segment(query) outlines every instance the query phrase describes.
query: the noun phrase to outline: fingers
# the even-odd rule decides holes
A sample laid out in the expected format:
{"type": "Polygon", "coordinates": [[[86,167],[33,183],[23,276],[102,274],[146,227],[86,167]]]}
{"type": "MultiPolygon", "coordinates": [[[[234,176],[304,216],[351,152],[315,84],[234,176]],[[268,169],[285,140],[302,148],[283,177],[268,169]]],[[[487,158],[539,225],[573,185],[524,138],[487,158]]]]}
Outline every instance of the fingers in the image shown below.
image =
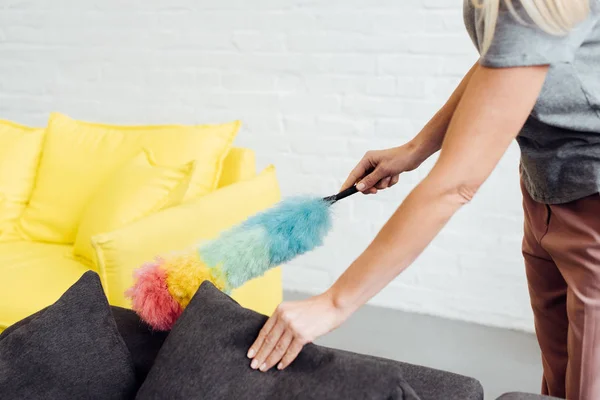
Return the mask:
{"type": "Polygon", "coordinates": [[[290,324],[289,312],[284,311],[281,305],[271,318],[269,318],[261,330],[257,338],[250,348],[247,355],[252,360],[250,365],[252,369],[258,369],[262,372],[265,372],[277,365],[277,369],[283,369],[293,362],[302,349],[304,342],[301,335],[290,324]]]}
{"type": "Polygon", "coordinates": [[[375,193],[379,190],[390,188],[395,185],[399,182],[399,175],[394,175],[396,176],[390,176],[386,177],[381,180],[373,187],[377,190],[375,190],[375,193]]]}
{"type": "Polygon", "coordinates": [[[375,170],[360,180],[357,186],[358,190],[364,193],[369,189],[373,188],[377,189],[376,184],[381,180],[387,177],[388,175],[384,168],[378,166],[375,170]]]}
{"type": "Polygon", "coordinates": [[[294,339],[288,347],[287,351],[281,360],[277,367],[278,370],[283,370],[288,366],[296,359],[303,347],[303,343],[298,339],[294,339]]]}
{"type": "Polygon", "coordinates": [[[277,321],[277,314],[275,314],[270,318],[269,318],[261,330],[257,338],[250,348],[247,354],[247,358],[254,359],[260,349],[261,349],[265,339],[277,321]]]}
{"type": "MultiPolygon", "coordinates": [[[[277,344],[261,365],[259,369],[262,372],[266,372],[276,365],[278,370],[282,370],[289,366],[297,357],[303,348],[304,342],[298,338],[295,338],[291,330],[286,330],[284,334],[280,338],[277,344]]],[[[255,359],[258,360],[259,356],[255,359]]]]}
{"type": "Polygon", "coordinates": [[[284,356],[287,353],[288,349],[294,338],[292,333],[290,330],[286,330],[277,343],[274,348],[270,355],[269,354],[260,370],[263,372],[267,371],[277,364],[284,356]]]}
{"type": "Polygon", "coordinates": [[[375,188],[379,190],[382,190],[388,188],[391,182],[391,177],[389,176],[387,177],[385,177],[375,184],[375,188]]]}
{"type": "Polygon", "coordinates": [[[371,166],[370,162],[368,160],[366,155],[350,173],[348,177],[342,186],[340,192],[352,186],[358,182],[367,172],[371,166]]]}
{"type": "Polygon", "coordinates": [[[271,329],[266,335],[262,341],[262,344],[258,350],[256,355],[251,363],[251,369],[260,369],[262,372],[267,370],[265,361],[271,354],[275,348],[285,331],[285,325],[283,321],[278,317],[276,322],[271,329]]]}

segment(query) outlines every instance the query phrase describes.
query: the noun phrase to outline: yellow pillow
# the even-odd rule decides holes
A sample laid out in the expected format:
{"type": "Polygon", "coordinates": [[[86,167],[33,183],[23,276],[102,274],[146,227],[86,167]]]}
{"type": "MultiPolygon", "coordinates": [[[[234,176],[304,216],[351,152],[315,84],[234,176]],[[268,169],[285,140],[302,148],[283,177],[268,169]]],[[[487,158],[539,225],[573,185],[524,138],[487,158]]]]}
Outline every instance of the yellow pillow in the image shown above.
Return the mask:
{"type": "Polygon", "coordinates": [[[79,226],[73,249],[74,255],[89,263],[93,262],[94,254],[91,242],[92,236],[114,230],[133,222],[162,209],[180,203],[189,184],[189,180],[193,170],[194,162],[176,167],[158,166],[152,158],[151,153],[142,152],[122,166],[103,184],[87,206],[79,226]]]}
{"type": "Polygon", "coordinates": [[[214,125],[183,126],[179,125],[159,126],[120,126],[97,124],[77,121],[58,113],[53,113],[50,117],[36,184],[28,206],[23,213],[19,226],[22,233],[32,240],[60,243],[74,243],[78,225],[86,205],[101,183],[127,160],[132,158],[144,148],[151,150],[160,165],[178,165],[197,160],[185,200],[201,196],[214,190],[218,183],[224,159],[239,128],[239,122],[214,125]]]}
{"type": "Polygon", "coordinates": [[[26,127],[7,121],[0,120],[0,241],[14,240],[19,238],[15,228],[17,222],[29,200],[33,189],[44,137],[44,129],[26,127]]]}
{"type": "Polygon", "coordinates": [[[238,148],[234,147],[229,152],[223,163],[223,168],[218,187],[222,188],[231,184],[256,177],[256,166],[255,154],[253,150],[245,148],[238,148]]]}
{"type": "MultiPolygon", "coordinates": [[[[127,307],[131,306],[129,300],[125,298],[124,293],[133,283],[133,272],[144,263],[153,260],[156,256],[186,249],[202,240],[216,237],[220,232],[273,205],[281,198],[275,169],[272,165],[253,178],[242,182],[235,183],[193,201],[167,209],[111,232],[95,236],[91,239],[96,252],[97,262],[97,269],[111,304],[127,307]]],[[[271,270],[269,283],[279,279],[278,288],[263,287],[259,290],[250,290],[242,288],[234,293],[236,299],[243,299],[243,305],[265,313],[271,313],[281,300],[281,281],[280,272],[271,270]]],[[[256,286],[250,283],[251,288],[256,286]]]]}

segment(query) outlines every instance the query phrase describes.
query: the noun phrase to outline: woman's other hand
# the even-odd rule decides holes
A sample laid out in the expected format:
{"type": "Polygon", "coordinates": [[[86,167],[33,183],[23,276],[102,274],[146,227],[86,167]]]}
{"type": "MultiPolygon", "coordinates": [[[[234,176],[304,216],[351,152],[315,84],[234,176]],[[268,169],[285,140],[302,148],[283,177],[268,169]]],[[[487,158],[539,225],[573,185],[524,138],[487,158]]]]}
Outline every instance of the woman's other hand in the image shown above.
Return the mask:
{"type": "Polygon", "coordinates": [[[399,181],[399,175],[403,172],[411,171],[417,168],[421,162],[417,154],[417,146],[409,143],[402,146],[384,150],[368,151],[357,165],[351,172],[342,187],[343,190],[357,183],[357,189],[366,194],[375,194],[378,190],[382,190],[393,186],[399,181]]]}
{"type": "Polygon", "coordinates": [[[248,356],[251,360],[251,368],[265,372],[275,366],[280,370],[290,365],[296,358],[305,344],[310,343],[319,337],[337,328],[347,317],[347,313],[335,306],[332,296],[326,293],[305,300],[293,302],[285,302],[281,304],[263,327],[254,343],[248,351],[248,356]]]}

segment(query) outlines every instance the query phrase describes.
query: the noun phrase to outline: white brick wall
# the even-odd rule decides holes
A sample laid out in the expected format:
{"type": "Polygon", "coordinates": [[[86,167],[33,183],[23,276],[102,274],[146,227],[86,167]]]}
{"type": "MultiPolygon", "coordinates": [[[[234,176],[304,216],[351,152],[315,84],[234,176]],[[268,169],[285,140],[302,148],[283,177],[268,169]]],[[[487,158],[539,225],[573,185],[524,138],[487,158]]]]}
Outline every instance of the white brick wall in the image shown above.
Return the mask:
{"type": "MultiPolygon", "coordinates": [[[[462,25],[461,0],[53,0],[0,0],[0,117],[32,124],[44,124],[49,111],[58,110],[78,118],[118,123],[213,122],[241,118],[246,124],[236,144],[255,148],[261,165],[275,163],[284,195],[307,193],[324,196],[335,192],[353,165],[366,150],[401,144],[412,137],[445,100],[476,57],[462,25]]],[[[519,248],[522,222],[517,170],[518,150],[513,147],[473,203],[461,211],[413,266],[372,301],[376,304],[494,325],[531,330],[532,322],[519,248]]],[[[336,224],[324,247],[285,266],[285,288],[313,292],[324,290],[365,247],[406,194],[431,167],[433,159],[419,171],[405,175],[395,189],[374,197],[358,196],[336,205],[336,224]]]]}

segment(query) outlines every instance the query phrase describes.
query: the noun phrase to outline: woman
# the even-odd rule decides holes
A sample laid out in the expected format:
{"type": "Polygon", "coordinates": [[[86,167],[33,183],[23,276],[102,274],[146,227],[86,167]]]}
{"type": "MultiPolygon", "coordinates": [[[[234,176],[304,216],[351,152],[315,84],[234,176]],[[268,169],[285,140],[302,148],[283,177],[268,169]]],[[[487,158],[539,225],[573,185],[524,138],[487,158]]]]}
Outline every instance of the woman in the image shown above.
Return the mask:
{"type": "Polygon", "coordinates": [[[302,301],[283,303],[265,325],[248,353],[253,368],[265,371],[275,366],[281,370],[292,362],[305,344],[334,329],[412,263],[460,207],[469,202],[497,164],[513,139],[517,138],[522,154],[521,164],[525,219],[523,249],[537,334],[543,357],[543,393],[571,399],[600,400],[600,195],[600,0],[465,0],[464,15],[468,32],[481,55],[446,103],[412,141],[400,147],[367,153],[347,179],[344,188],[356,183],[363,193],[372,194],[397,184],[400,173],[415,169],[431,155],[441,149],[437,162],[429,174],[407,197],[370,245],[324,294],[302,301]]]}

